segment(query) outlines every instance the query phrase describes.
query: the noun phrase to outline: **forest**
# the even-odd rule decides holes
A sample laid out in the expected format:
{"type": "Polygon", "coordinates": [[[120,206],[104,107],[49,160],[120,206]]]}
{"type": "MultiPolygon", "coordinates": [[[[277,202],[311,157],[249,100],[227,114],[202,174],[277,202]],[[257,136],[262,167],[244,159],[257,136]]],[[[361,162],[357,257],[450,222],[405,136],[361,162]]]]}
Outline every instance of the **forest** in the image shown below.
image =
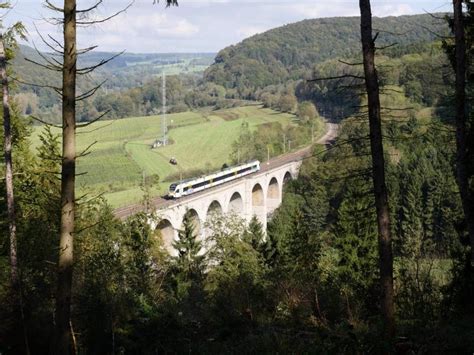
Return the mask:
{"type": "MultiPolygon", "coordinates": [[[[300,124],[294,127],[293,138],[308,142],[312,123],[319,115],[339,124],[339,137],[325,146],[314,145],[302,165],[299,176],[286,185],[281,206],[273,213],[265,231],[255,215],[249,222],[235,214],[216,214],[206,222],[207,239],[199,239],[190,214],[185,217],[174,244],[174,257],[165,250],[160,232],[150,227],[150,219],[160,220],[148,205],[152,197],[145,181],[142,186],[144,211],[124,220],[115,219],[113,210],[101,196],[75,195],[76,158],[87,152],[75,152],[75,137],[83,127],[94,128],[92,118],[110,110],[114,118],[158,112],[161,98],[155,81],[91,97],[74,104],[85,92],[76,89],[76,55],[74,38],[64,35],[63,62],[54,64],[63,77],[62,108],[53,122],[63,125],[62,136],[57,135],[45,124],[37,154],[30,149],[32,122],[18,101],[8,100],[7,77],[17,75],[10,63],[18,49],[14,35],[21,36],[21,26],[15,27],[0,42],[0,63],[3,91],[1,142],[5,152],[1,162],[0,209],[0,354],[112,354],[203,353],[466,354],[474,352],[474,114],[472,104],[474,69],[474,4],[469,0],[452,0],[453,13],[380,18],[371,18],[369,0],[359,0],[361,17],[307,20],[268,31],[220,51],[202,78],[182,74],[170,77],[169,99],[175,111],[242,104],[242,100],[253,100],[280,111],[296,113],[300,124]],[[94,113],[80,118],[83,103],[94,113]]],[[[281,126],[263,126],[253,132],[243,123],[230,160],[263,158],[268,145],[279,155],[281,126]]],[[[65,9],[51,8],[62,19],[65,33],[75,27],[75,0],[65,0],[65,9]]],[[[12,81],[13,92],[22,90],[12,81]]],[[[176,0],[167,0],[169,7],[177,4],[176,0]]]]}
{"type": "MultiPolygon", "coordinates": [[[[285,83],[289,80],[298,80],[302,78],[316,65],[331,59],[348,59],[360,54],[360,48],[359,17],[339,17],[307,20],[283,26],[249,38],[236,45],[225,48],[218,53],[213,64],[205,73],[206,79],[227,88],[236,89],[240,95],[252,97],[255,89],[273,85],[285,83]]],[[[436,39],[436,33],[441,33],[448,28],[445,22],[434,20],[430,14],[380,18],[374,18],[374,26],[380,33],[377,44],[381,47],[395,43],[398,49],[430,42],[436,39]]]]}

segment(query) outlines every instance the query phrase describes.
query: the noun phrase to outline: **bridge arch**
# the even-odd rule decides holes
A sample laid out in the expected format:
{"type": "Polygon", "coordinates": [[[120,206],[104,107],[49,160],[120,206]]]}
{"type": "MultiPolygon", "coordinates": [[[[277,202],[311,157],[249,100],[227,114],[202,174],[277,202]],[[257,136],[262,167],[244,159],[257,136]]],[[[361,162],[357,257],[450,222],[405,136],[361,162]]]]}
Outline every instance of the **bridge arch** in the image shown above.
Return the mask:
{"type": "Polygon", "coordinates": [[[256,183],[252,189],[252,206],[264,206],[264,195],[262,187],[260,184],[261,183],[256,183]]]}
{"type": "Polygon", "coordinates": [[[223,210],[221,205],[218,200],[213,200],[210,204],[207,210],[207,219],[210,215],[217,214],[222,214],[223,212],[223,210]]]}
{"type": "Polygon", "coordinates": [[[280,205],[281,201],[281,190],[280,185],[276,177],[272,177],[269,182],[267,190],[267,199],[266,201],[267,215],[270,214],[280,205]]]}
{"type": "Polygon", "coordinates": [[[162,242],[163,247],[171,253],[172,253],[173,249],[173,245],[172,244],[175,239],[176,235],[176,231],[171,223],[168,219],[162,219],[158,224],[156,228],[160,233],[161,234],[162,242]]]}
{"type": "Polygon", "coordinates": [[[267,199],[279,199],[280,197],[280,190],[278,180],[277,181],[276,177],[272,177],[269,183],[267,191],[267,199]]]}
{"type": "Polygon", "coordinates": [[[186,215],[188,215],[191,217],[192,225],[194,229],[194,234],[196,238],[199,238],[201,235],[202,226],[201,225],[201,221],[198,212],[194,209],[188,209],[183,217],[183,222],[186,215]]]}
{"type": "Polygon", "coordinates": [[[244,208],[243,201],[241,194],[238,192],[234,192],[231,197],[229,201],[228,210],[229,213],[234,213],[238,214],[243,212],[244,208]]]}
{"type": "Polygon", "coordinates": [[[290,171],[286,171],[283,178],[283,184],[284,184],[292,180],[293,180],[293,176],[290,171]]]}
{"type": "Polygon", "coordinates": [[[260,183],[256,183],[252,189],[252,214],[253,216],[254,214],[266,229],[266,216],[265,197],[263,189],[260,183]]]}

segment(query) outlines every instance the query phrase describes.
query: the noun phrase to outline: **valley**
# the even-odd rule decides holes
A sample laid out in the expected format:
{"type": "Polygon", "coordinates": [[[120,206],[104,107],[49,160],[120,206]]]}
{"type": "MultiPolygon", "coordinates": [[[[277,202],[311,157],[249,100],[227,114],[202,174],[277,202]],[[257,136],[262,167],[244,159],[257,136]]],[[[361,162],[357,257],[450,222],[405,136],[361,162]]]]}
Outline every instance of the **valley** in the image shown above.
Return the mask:
{"type": "MultiPolygon", "coordinates": [[[[89,155],[78,159],[78,192],[88,192],[94,194],[102,194],[113,207],[139,202],[144,197],[140,185],[145,177],[158,177],[159,183],[152,187],[153,194],[161,194],[166,192],[170,183],[184,176],[219,170],[222,165],[229,162],[233,142],[238,138],[242,123],[247,122],[252,131],[265,124],[280,124],[283,128],[291,125],[295,126],[297,120],[295,115],[277,112],[270,109],[263,108],[261,104],[256,103],[252,105],[220,110],[205,110],[172,114],[167,115],[171,144],[165,147],[150,149],[153,142],[161,137],[161,116],[135,117],[103,121],[78,131],[78,152],[82,151],[93,144],[89,155]],[[179,164],[173,165],[169,163],[170,157],[175,157],[179,164]]],[[[33,151],[40,144],[39,137],[42,131],[42,127],[35,127],[31,138],[33,151]]],[[[314,135],[318,137],[325,128],[321,123],[314,135]]],[[[53,133],[59,134],[60,129],[53,129],[53,133]]]]}
{"type": "Polygon", "coordinates": [[[64,0],[64,8],[56,1],[0,4],[5,33],[0,40],[0,67],[3,89],[0,174],[0,354],[354,354],[471,354],[474,349],[474,109],[474,4],[469,0],[437,1],[378,1],[340,2],[288,1],[135,1],[119,10],[123,0],[98,0],[91,8],[76,0],[64,0]],[[9,29],[8,14],[30,24],[42,10],[57,16],[55,24],[34,22],[36,34],[23,32],[22,22],[9,29]],[[40,53],[32,48],[39,37],[47,42],[40,53]],[[111,9],[111,16],[98,19],[111,9]]]}

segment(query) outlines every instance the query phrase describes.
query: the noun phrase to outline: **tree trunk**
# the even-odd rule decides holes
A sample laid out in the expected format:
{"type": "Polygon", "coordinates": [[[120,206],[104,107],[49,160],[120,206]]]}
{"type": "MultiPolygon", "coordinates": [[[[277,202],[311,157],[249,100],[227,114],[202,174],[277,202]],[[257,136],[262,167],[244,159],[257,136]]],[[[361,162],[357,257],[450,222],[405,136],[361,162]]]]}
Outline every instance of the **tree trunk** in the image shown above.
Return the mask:
{"type": "Polygon", "coordinates": [[[463,210],[469,235],[471,250],[471,265],[474,265],[474,218],[472,193],[469,188],[468,165],[468,160],[466,126],[466,48],[462,8],[462,0],[453,0],[454,18],[455,52],[455,101],[456,133],[456,146],[457,150],[456,159],[456,168],[457,182],[459,187],[463,210]]]}
{"type": "Polygon", "coordinates": [[[0,34],[0,70],[2,81],[3,107],[4,142],[5,175],[6,189],[6,198],[9,228],[10,248],[11,282],[14,289],[17,289],[19,284],[19,278],[17,254],[17,238],[16,233],[15,210],[14,200],[13,179],[12,152],[12,138],[10,112],[9,101],[8,79],[6,69],[6,61],[5,50],[2,36],[0,34]]]}
{"type": "Polygon", "coordinates": [[[62,144],[61,201],[60,241],[58,270],[58,285],[56,299],[56,333],[55,354],[70,354],[72,349],[72,336],[70,330],[70,319],[73,264],[73,249],[75,206],[75,160],[76,156],[75,137],[75,131],[76,127],[75,118],[76,74],[76,61],[77,57],[76,42],[76,0],[64,0],[64,49],[62,95],[62,123],[63,127],[62,144]]]}
{"type": "Polygon", "coordinates": [[[359,3],[361,14],[361,37],[363,53],[363,59],[366,87],[368,98],[368,104],[370,135],[370,139],[372,162],[372,172],[378,229],[379,260],[381,295],[381,310],[384,322],[384,330],[387,341],[392,341],[395,334],[394,303],[393,302],[393,263],[388,196],[385,179],[383,145],[382,140],[380,105],[378,77],[375,65],[375,44],[372,35],[372,20],[370,0],[360,0],[359,3]]]}
{"type": "Polygon", "coordinates": [[[9,225],[10,255],[11,281],[13,295],[18,296],[18,306],[21,317],[21,325],[23,330],[25,353],[29,355],[29,348],[24,318],[22,296],[19,274],[17,251],[17,233],[15,211],[13,179],[12,146],[12,137],[9,98],[9,86],[6,65],[6,54],[3,39],[3,35],[0,34],[0,74],[2,82],[3,117],[4,133],[4,148],[5,170],[6,196],[8,220],[9,225]]]}

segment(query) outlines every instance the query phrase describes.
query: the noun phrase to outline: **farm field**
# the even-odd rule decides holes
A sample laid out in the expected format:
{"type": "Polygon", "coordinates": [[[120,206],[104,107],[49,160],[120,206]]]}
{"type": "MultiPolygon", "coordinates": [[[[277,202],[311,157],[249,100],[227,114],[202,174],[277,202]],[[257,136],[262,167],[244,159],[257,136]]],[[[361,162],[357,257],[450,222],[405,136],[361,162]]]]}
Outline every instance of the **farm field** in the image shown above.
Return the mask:
{"type": "Polygon", "coordinates": [[[167,75],[178,75],[182,73],[195,73],[204,72],[209,66],[210,65],[191,64],[189,60],[184,63],[180,63],[164,65],[157,65],[153,68],[158,71],[165,71],[167,75]]]}
{"type": "MultiPolygon", "coordinates": [[[[151,149],[151,145],[156,138],[161,138],[161,116],[136,117],[110,121],[102,121],[78,131],[77,140],[78,153],[93,144],[89,154],[78,159],[78,176],[77,180],[79,192],[102,193],[111,205],[115,207],[141,201],[143,194],[139,186],[145,176],[159,175],[160,184],[152,190],[153,194],[164,193],[172,180],[189,170],[200,169],[212,170],[219,169],[228,159],[234,142],[238,136],[242,122],[247,121],[252,129],[264,123],[279,122],[284,126],[291,124],[295,116],[274,111],[256,104],[247,106],[214,111],[188,112],[167,115],[169,130],[168,134],[172,144],[161,148],[151,149]],[[168,162],[172,156],[178,161],[178,165],[172,165],[168,162]]],[[[37,126],[32,135],[32,145],[34,149],[39,145],[39,138],[42,128],[37,126]]],[[[61,130],[57,129],[55,133],[59,134],[61,130]]]]}
{"type": "Polygon", "coordinates": [[[140,60],[141,54],[131,54],[127,57],[124,58],[126,65],[126,70],[132,70],[136,68],[141,68],[145,67],[152,68],[153,72],[158,73],[165,71],[167,75],[178,75],[182,73],[197,73],[205,71],[212,63],[216,54],[210,53],[182,54],[176,53],[178,54],[161,54],[141,55],[145,57],[140,60]],[[160,60],[166,60],[171,61],[168,63],[161,63],[160,60]]]}

